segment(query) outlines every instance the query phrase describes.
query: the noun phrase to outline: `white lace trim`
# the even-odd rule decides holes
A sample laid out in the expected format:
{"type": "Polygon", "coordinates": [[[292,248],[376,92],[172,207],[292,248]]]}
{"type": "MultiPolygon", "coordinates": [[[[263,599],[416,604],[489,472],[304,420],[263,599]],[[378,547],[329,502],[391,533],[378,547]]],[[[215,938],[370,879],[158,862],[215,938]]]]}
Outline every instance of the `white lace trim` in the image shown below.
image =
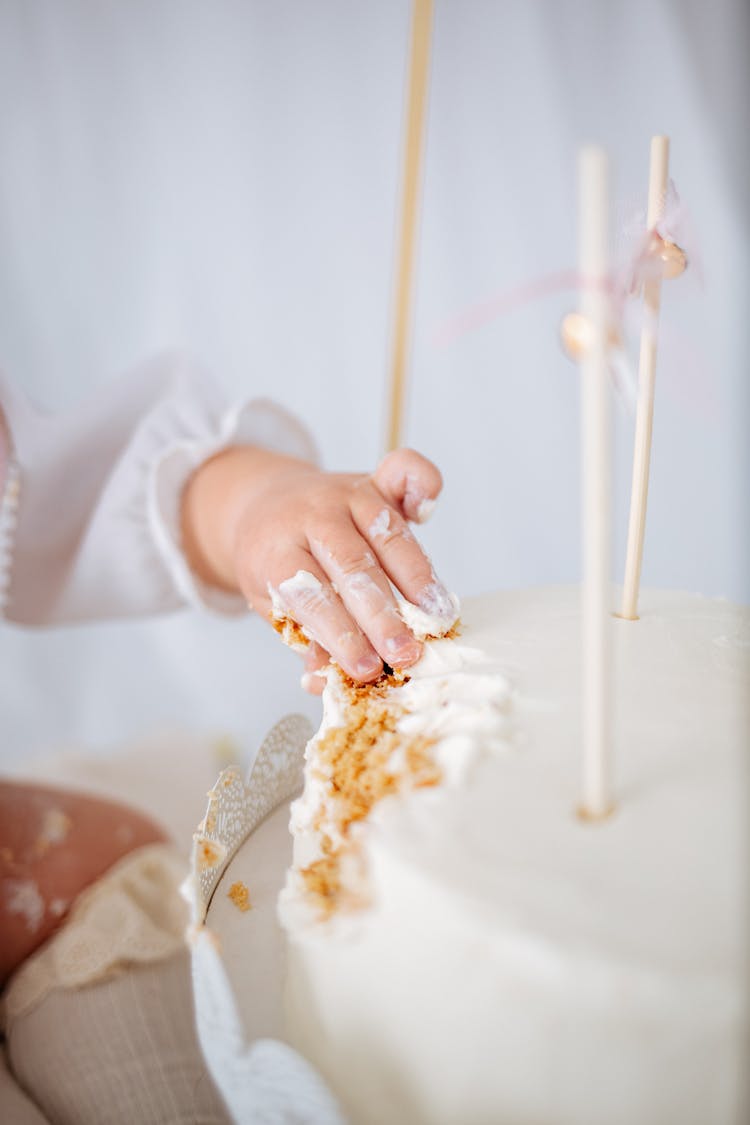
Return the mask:
{"type": "Polygon", "coordinates": [[[80,895],[63,927],[38,951],[23,963],[11,979],[3,996],[0,1017],[3,1026],[40,1002],[51,990],[77,988],[116,974],[128,965],[162,960],[184,947],[184,935],[188,918],[186,906],[179,892],[179,886],[185,875],[187,863],[173,845],[157,844],[140,848],[125,857],[80,895]]]}
{"type": "Polygon", "coordinates": [[[4,617],[8,601],[12,570],[13,550],[20,498],[21,480],[20,469],[14,457],[10,453],[5,469],[5,476],[0,503],[0,618],[4,617]]]}
{"type": "Polygon", "coordinates": [[[286,716],[275,725],[262,742],[246,783],[236,765],[223,770],[213,788],[208,792],[209,804],[205,815],[193,837],[191,872],[183,884],[182,893],[190,905],[192,927],[202,927],[214,891],[236,851],[255,828],[287,798],[297,794],[301,787],[305,746],[313,734],[312,726],[305,716],[294,714],[286,716]]]}

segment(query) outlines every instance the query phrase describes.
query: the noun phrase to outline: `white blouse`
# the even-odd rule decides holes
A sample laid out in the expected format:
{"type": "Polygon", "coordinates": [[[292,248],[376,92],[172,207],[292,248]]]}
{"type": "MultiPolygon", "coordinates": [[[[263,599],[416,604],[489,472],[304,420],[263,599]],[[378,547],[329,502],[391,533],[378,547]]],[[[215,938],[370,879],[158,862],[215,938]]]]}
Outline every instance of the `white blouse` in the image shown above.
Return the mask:
{"type": "Polygon", "coordinates": [[[213,380],[182,354],[166,354],[146,362],[67,414],[52,415],[32,404],[0,373],[0,410],[4,413],[8,436],[0,535],[0,589],[5,603],[3,616],[21,624],[36,625],[153,614],[175,609],[186,604],[202,604],[224,613],[246,612],[245,599],[208,588],[191,574],[180,544],[180,495],[189,476],[204,460],[230,444],[253,444],[310,460],[317,456],[310,434],[287,412],[268,400],[258,399],[230,406],[213,380]]]}

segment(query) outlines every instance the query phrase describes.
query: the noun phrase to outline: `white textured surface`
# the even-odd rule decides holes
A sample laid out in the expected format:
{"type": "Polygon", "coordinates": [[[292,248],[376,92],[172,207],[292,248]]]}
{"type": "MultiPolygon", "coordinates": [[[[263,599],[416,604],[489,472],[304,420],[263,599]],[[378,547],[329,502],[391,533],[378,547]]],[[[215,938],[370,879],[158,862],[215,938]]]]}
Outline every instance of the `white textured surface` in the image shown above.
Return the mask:
{"type": "Polygon", "coordinates": [[[464,782],[381,802],[362,834],[375,901],[371,909],[324,924],[295,921],[290,938],[287,1002],[292,1042],[318,1066],[355,1121],[442,1125],[503,1120],[570,1125],[740,1122],[740,1072],[747,1037],[746,976],[747,739],[750,614],[727,603],[679,593],[644,593],[639,623],[616,621],[618,812],[604,824],[586,825],[575,817],[579,768],[579,627],[577,590],[559,588],[470,599],[464,606],[462,642],[485,650],[514,684],[514,748],[478,757],[464,782]]]}
{"type": "MultiPolygon", "coordinates": [[[[402,0],[360,5],[331,0],[289,8],[261,0],[99,5],[93,20],[89,0],[0,4],[0,215],[0,364],[44,408],[72,410],[119,372],[166,347],[181,346],[212,369],[233,401],[260,393],[282,401],[309,424],[329,467],[371,470],[381,455],[409,5],[402,0]]],[[[698,231],[705,286],[695,273],[665,287],[644,582],[748,599],[748,291],[746,199],[747,5],[740,0],[674,4],[673,0],[532,0],[524,3],[437,3],[407,440],[438,463],[447,484],[436,514],[419,533],[449,587],[465,593],[578,579],[578,382],[558,343],[558,321],[576,305],[570,290],[515,307],[497,321],[445,348],[433,343],[438,327],[467,305],[574,265],[575,152],[582,139],[606,144],[616,165],[618,195],[644,198],[650,133],[665,128],[672,135],[673,173],[698,231]]],[[[297,660],[259,620],[233,624],[186,613],[171,619],[42,634],[8,629],[0,637],[4,682],[2,761],[71,740],[93,746],[130,739],[158,726],[228,730],[253,747],[281,714],[304,707],[297,660]]],[[[618,411],[617,562],[624,558],[632,421],[618,411]]]]}

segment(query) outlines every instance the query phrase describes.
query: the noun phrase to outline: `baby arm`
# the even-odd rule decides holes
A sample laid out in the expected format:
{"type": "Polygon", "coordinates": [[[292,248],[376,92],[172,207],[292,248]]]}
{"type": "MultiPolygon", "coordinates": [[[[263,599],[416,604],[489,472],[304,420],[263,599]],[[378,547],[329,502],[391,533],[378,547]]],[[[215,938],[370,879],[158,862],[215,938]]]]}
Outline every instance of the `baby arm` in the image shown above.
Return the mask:
{"type": "Polygon", "coordinates": [[[308,672],[326,662],[328,653],[355,681],[370,682],[381,674],[384,663],[405,668],[419,660],[421,646],[400,618],[391,584],[408,600],[451,623],[454,605],[409,529],[409,521],[423,522],[443,487],[439,469],[413,450],[399,450],[387,455],[373,475],[325,473],[306,462],[253,447],[233,447],[204,463],[188,483],[183,500],[183,544],[194,571],[204,582],[231,592],[241,592],[249,604],[269,620],[281,610],[298,623],[312,640],[307,659],[308,672]]]}
{"type": "Polygon", "coordinates": [[[22,625],[50,625],[78,621],[150,615],[174,610],[186,604],[204,605],[223,613],[245,613],[244,599],[201,590],[189,571],[179,546],[179,505],[185,483],[196,467],[223,447],[258,443],[298,457],[313,457],[313,444],[303,428],[282,409],[260,398],[228,407],[223,393],[202,370],[177,354],[155,357],[107,386],[67,413],[40,410],[0,371],[0,413],[5,415],[15,479],[0,499],[0,524],[7,515],[0,537],[0,602],[5,601],[4,616],[22,625]]]}

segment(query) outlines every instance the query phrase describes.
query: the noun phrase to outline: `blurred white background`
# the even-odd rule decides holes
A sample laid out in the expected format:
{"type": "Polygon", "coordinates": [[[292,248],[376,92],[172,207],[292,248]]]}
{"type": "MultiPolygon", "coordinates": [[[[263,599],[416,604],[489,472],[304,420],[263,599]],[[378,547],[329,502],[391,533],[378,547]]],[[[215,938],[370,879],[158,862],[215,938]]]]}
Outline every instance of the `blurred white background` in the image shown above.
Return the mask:
{"type": "MultiPolygon", "coordinates": [[[[52,410],[71,410],[92,390],[163,348],[185,348],[215,372],[231,399],[270,394],[308,423],[330,468],[370,468],[381,455],[410,3],[406,0],[289,2],[258,0],[3,0],[0,4],[0,366],[37,401],[52,410]]],[[[567,0],[436,0],[408,441],[438,462],[446,479],[445,496],[423,538],[442,577],[463,596],[491,588],[577,581],[579,570],[577,371],[561,353],[557,325],[576,302],[572,292],[539,299],[440,349],[435,329],[462,309],[495,293],[575,265],[575,170],[578,145],[594,139],[610,149],[618,197],[644,200],[650,135],[664,131],[672,137],[672,174],[692,216],[704,270],[665,287],[644,582],[748,601],[748,216],[748,6],[741,0],[567,0]]],[[[2,627],[2,763],[72,744],[105,748],[159,726],[232,732],[247,748],[286,710],[318,711],[299,689],[297,661],[257,619],[234,623],[189,611],[157,621],[36,631],[2,627]]],[[[621,578],[629,486],[632,418],[617,412],[617,577],[621,578]]]]}

